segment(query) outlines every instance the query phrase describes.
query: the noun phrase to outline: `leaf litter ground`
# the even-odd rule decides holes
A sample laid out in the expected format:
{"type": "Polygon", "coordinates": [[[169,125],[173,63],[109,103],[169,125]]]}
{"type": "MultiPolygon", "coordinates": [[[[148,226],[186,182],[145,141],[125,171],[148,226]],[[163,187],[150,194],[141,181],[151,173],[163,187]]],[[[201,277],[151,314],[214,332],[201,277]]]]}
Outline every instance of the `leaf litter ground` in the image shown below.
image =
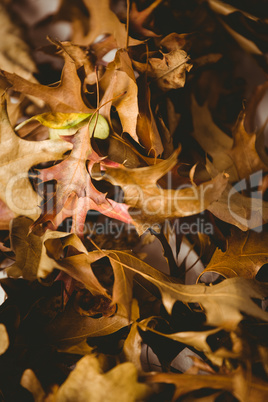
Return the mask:
{"type": "Polygon", "coordinates": [[[267,255],[267,156],[265,146],[265,125],[258,123],[257,117],[267,89],[266,73],[267,23],[261,1],[244,3],[238,8],[218,0],[182,2],[167,0],[143,1],[61,0],[53,13],[31,25],[18,1],[1,2],[1,31],[7,42],[0,45],[1,135],[0,188],[1,269],[6,276],[0,280],[7,298],[0,308],[0,388],[2,401],[115,401],[166,400],[247,401],[266,400],[268,393],[268,314],[265,300],[268,296],[267,255]],[[53,30],[60,20],[70,27],[70,37],[50,38],[43,50],[43,60],[35,50],[35,33],[53,30]],[[188,255],[195,255],[199,263],[189,264],[187,256],[182,261],[177,257],[186,243],[189,247],[188,255]],[[160,250],[161,258],[150,265],[149,243],[153,243],[153,254],[160,250]],[[252,73],[246,75],[240,60],[251,66],[252,73]],[[20,20],[24,16],[24,35],[20,20]],[[26,46],[27,35],[33,42],[26,46]],[[104,55],[113,53],[108,62],[104,55]]]}

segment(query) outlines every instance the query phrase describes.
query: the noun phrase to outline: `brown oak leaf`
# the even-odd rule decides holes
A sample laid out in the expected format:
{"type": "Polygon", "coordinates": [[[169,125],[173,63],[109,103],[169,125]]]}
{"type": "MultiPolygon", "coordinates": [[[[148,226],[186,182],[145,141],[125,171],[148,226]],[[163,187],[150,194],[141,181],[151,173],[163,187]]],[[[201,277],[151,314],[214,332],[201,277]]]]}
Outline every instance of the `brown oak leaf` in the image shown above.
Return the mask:
{"type": "Polygon", "coordinates": [[[204,210],[214,201],[219,199],[227,184],[228,180],[228,176],[224,174],[220,174],[212,180],[204,183],[199,186],[185,186],[184,188],[172,189],[162,189],[156,182],[176,165],[179,150],[177,150],[166,160],[152,166],[134,169],[128,169],[123,166],[119,167],[105,167],[106,175],[102,177],[111,182],[112,184],[121,186],[124,192],[124,202],[133,208],[130,214],[135,222],[143,226],[137,229],[142,232],[154,223],[161,223],[166,219],[171,219],[176,217],[189,216],[200,212],[204,210]]]}
{"type": "Polygon", "coordinates": [[[39,214],[37,206],[40,200],[37,194],[32,187],[28,177],[28,172],[31,167],[40,163],[62,159],[64,153],[73,146],[69,143],[61,141],[56,142],[51,140],[37,141],[27,141],[17,136],[10,124],[6,109],[6,102],[4,96],[1,100],[0,133],[1,144],[0,167],[0,197],[10,210],[17,215],[23,214],[28,216],[35,217],[39,214]]]}
{"type": "MultiPolygon", "coordinates": [[[[85,34],[83,29],[77,20],[73,21],[73,41],[78,44],[87,46],[92,44],[99,35],[112,35],[116,41],[118,47],[121,48],[125,47],[126,43],[127,33],[125,28],[125,24],[121,23],[116,15],[110,8],[110,0],[100,0],[97,2],[94,0],[83,0],[84,4],[89,12],[90,15],[88,32],[85,34]]],[[[129,45],[131,46],[140,44],[141,42],[135,39],[129,38],[129,45]]]]}
{"type": "MultiPolygon", "coordinates": [[[[71,400],[75,400],[79,402],[91,401],[100,402],[104,400],[108,402],[116,402],[119,400],[123,402],[134,402],[140,400],[146,400],[151,393],[149,386],[138,382],[137,379],[138,375],[135,366],[129,362],[119,364],[108,372],[102,373],[98,359],[93,355],[89,355],[82,358],[76,365],[75,369],[71,372],[66,380],[58,389],[56,388],[53,393],[48,395],[49,400],[57,402],[67,402],[71,400]]],[[[45,395],[41,385],[31,369],[27,369],[23,374],[20,384],[26,388],[35,395],[45,395]]]]}
{"type": "Polygon", "coordinates": [[[56,86],[47,86],[31,82],[21,77],[16,74],[12,74],[6,71],[1,70],[1,74],[9,81],[13,89],[19,92],[33,96],[43,100],[50,108],[52,112],[63,112],[63,113],[80,112],[89,113],[93,111],[84,103],[81,94],[81,82],[78,76],[75,63],[72,58],[67,52],[63,52],[63,55],[65,62],[62,72],[60,83],[56,86]]]}
{"type": "Polygon", "coordinates": [[[227,278],[236,277],[238,276],[250,279],[254,279],[260,268],[268,262],[267,242],[268,234],[265,232],[259,233],[252,231],[243,232],[233,227],[231,234],[227,240],[227,251],[223,252],[219,249],[216,250],[211,260],[205,270],[200,274],[199,279],[205,272],[215,272],[227,278]]]}
{"type": "Polygon", "coordinates": [[[100,88],[104,91],[104,95],[101,100],[101,114],[110,122],[110,110],[112,105],[116,108],[121,122],[123,131],[129,133],[135,141],[139,141],[136,131],[137,119],[139,111],[138,106],[138,89],[134,73],[129,55],[125,50],[121,49],[116,53],[115,60],[108,64],[106,72],[100,82],[100,88]],[[113,100],[110,103],[109,100],[113,100]]]}
{"type": "Polygon", "coordinates": [[[162,91],[167,91],[171,89],[175,89],[183,87],[185,84],[186,76],[186,72],[191,70],[192,65],[188,63],[189,58],[184,50],[178,49],[171,51],[168,53],[159,52],[162,54],[162,58],[154,57],[149,58],[147,63],[141,63],[137,61],[133,61],[133,64],[137,71],[141,73],[145,73],[154,80],[159,87],[162,91]]]}

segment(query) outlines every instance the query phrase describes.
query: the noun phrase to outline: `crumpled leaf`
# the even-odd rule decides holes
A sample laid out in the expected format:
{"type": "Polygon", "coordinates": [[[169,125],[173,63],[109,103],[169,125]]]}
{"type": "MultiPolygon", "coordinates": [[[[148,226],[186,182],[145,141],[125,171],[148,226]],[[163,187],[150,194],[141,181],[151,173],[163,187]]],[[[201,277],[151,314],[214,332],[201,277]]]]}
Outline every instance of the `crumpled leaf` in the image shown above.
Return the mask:
{"type": "MultiPolygon", "coordinates": [[[[98,359],[93,355],[89,355],[82,358],[77,364],[75,368],[69,375],[65,382],[55,391],[49,395],[49,400],[57,402],[65,402],[75,400],[78,402],[87,402],[89,401],[100,402],[104,400],[108,402],[116,402],[119,400],[123,402],[133,402],[141,400],[145,400],[150,396],[151,392],[150,388],[145,384],[137,382],[137,372],[133,363],[123,363],[118,365],[106,373],[102,373],[98,359]]],[[[32,387],[27,380],[29,369],[24,374],[20,383],[30,391],[32,391],[32,387]]],[[[31,377],[35,377],[33,373],[31,371],[31,377]]]]}
{"type": "Polygon", "coordinates": [[[64,311],[57,316],[46,328],[46,333],[51,342],[56,345],[57,349],[66,351],[77,344],[78,348],[81,342],[91,337],[95,338],[96,337],[110,335],[128,326],[130,322],[121,306],[118,306],[116,313],[111,316],[107,316],[103,315],[99,318],[82,315],[76,311],[74,304],[70,301],[69,301],[64,311]]]}
{"type": "Polygon", "coordinates": [[[263,56],[263,54],[260,49],[252,39],[247,37],[249,35],[241,34],[239,31],[239,24],[237,27],[232,25],[228,25],[228,20],[225,20],[224,16],[235,15],[239,16],[243,24],[249,30],[249,34],[253,27],[247,27],[247,20],[252,23],[256,23],[255,28],[259,28],[262,24],[265,26],[265,23],[258,18],[253,15],[243,11],[227,3],[217,0],[207,0],[211,9],[219,15],[219,19],[222,24],[226,30],[244,50],[255,55],[263,56]]]}
{"type": "Polygon", "coordinates": [[[243,232],[234,228],[233,229],[230,236],[227,240],[227,251],[223,252],[219,249],[216,250],[210,262],[204,271],[200,274],[199,279],[205,272],[215,272],[227,278],[236,277],[242,277],[252,279],[254,279],[260,268],[268,262],[267,241],[267,232],[258,233],[253,231],[243,232]]]}
{"type": "Polygon", "coordinates": [[[16,131],[19,131],[22,127],[30,122],[35,120],[39,122],[43,125],[50,128],[59,129],[66,129],[71,128],[78,125],[82,123],[86,124],[92,114],[86,113],[44,113],[42,114],[33,116],[29,119],[22,122],[16,127],[16,131]]]}
{"type": "MultiPolygon", "coordinates": [[[[99,250],[89,254],[89,259],[94,259],[94,261],[102,256],[108,257],[114,269],[114,263],[121,265],[120,269],[125,271],[128,270],[141,276],[158,287],[162,296],[162,302],[170,315],[175,301],[179,300],[185,303],[199,303],[205,308],[207,319],[207,325],[218,326],[234,329],[242,318],[241,312],[268,322],[268,313],[265,312],[252,301],[252,298],[262,299],[267,296],[267,284],[262,284],[254,280],[237,277],[225,280],[217,285],[207,286],[203,284],[191,285],[182,285],[129,253],[114,250],[112,251],[103,251],[99,250]]],[[[130,284],[126,285],[126,281],[123,283],[131,293],[130,284]]],[[[122,279],[118,275],[118,283],[122,279]]],[[[76,256],[69,258],[74,260],[76,256]]],[[[113,294],[113,299],[117,296],[113,294]]],[[[114,270],[115,275],[118,273],[114,270]]],[[[120,302],[123,303],[123,298],[120,302]]]]}
{"type": "Polygon", "coordinates": [[[129,133],[135,141],[139,142],[136,132],[137,119],[139,111],[138,106],[138,90],[134,73],[132,68],[131,61],[126,51],[122,49],[119,49],[116,54],[115,60],[108,64],[106,72],[100,83],[101,88],[105,91],[104,95],[101,100],[102,109],[101,110],[102,115],[110,122],[110,110],[112,105],[116,108],[121,122],[123,131],[129,133]]]}
{"type": "Polygon", "coordinates": [[[151,98],[151,94],[149,86],[145,79],[141,80],[141,76],[138,95],[139,101],[139,111],[137,123],[137,131],[138,137],[142,145],[145,147],[149,154],[151,154],[156,157],[162,154],[164,150],[163,146],[156,123],[150,104],[151,98]]]}
{"type": "Polygon", "coordinates": [[[31,369],[26,369],[28,370],[25,370],[21,378],[20,385],[25,388],[30,392],[31,392],[35,402],[42,402],[45,400],[45,396],[46,396],[42,386],[38,379],[34,373],[31,369]]]}
{"type": "MultiPolygon", "coordinates": [[[[116,15],[110,8],[109,0],[101,0],[97,2],[94,0],[83,0],[84,3],[89,12],[90,15],[88,32],[85,34],[81,28],[81,24],[77,24],[75,21],[73,32],[73,41],[78,44],[87,46],[92,44],[99,35],[105,35],[109,34],[113,36],[119,48],[124,48],[126,44],[127,33],[126,32],[125,25],[121,23],[116,15]]],[[[140,44],[141,42],[137,40],[130,37],[129,40],[129,45],[132,46],[140,44]]]]}
{"type": "Polygon", "coordinates": [[[69,376],[65,383],[60,387],[56,394],[55,401],[66,401],[74,399],[78,401],[87,401],[91,400],[98,401],[119,401],[117,400],[128,402],[140,400],[145,400],[151,393],[147,385],[138,383],[137,380],[137,373],[136,369],[132,363],[123,363],[117,366],[105,374],[102,374],[99,365],[98,360],[92,356],[86,356],[80,360],[75,369],[69,376]]]}
{"type": "Polygon", "coordinates": [[[124,360],[131,362],[135,365],[136,369],[140,372],[142,371],[141,356],[141,351],[142,339],[139,333],[138,328],[138,323],[134,322],[131,327],[130,331],[124,343],[123,350],[122,352],[124,360]]]}
{"type": "MultiPolygon", "coordinates": [[[[244,231],[251,229],[260,228],[264,223],[268,222],[268,202],[264,201],[260,196],[261,193],[257,193],[255,197],[248,197],[240,193],[240,186],[238,182],[238,187],[232,185],[228,183],[220,198],[209,206],[207,209],[220,219],[236,226],[240,229],[244,231]]],[[[206,166],[212,177],[216,176],[218,172],[217,171],[209,160],[207,160],[206,166]]],[[[253,185],[258,184],[260,177],[257,171],[255,178],[252,174],[253,185]]],[[[242,180],[242,190],[245,190],[246,181],[242,180]]]]}
{"type": "MultiPolygon", "coordinates": [[[[227,328],[235,328],[242,318],[240,311],[248,315],[268,321],[268,314],[258,307],[251,299],[254,298],[263,298],[267,296],[267,285],[260,285],[257,281],[241,278],[235,278],[227,279],[216,285],[209,287],[200,287],[183,285],[164,282],[161,283],[157,280],[148,277],[146,278],[158,287],[162,294],[163,303],[170,314],[175,300],[179,300],[185,302],[198,302],[203,306],[206,312],[208,325],[219,326],[227,328]]],[[[147,277],[143,274],[145,278],[147,277]]]]}
{"type": "Polygon", "coordinates": [[[238,181],[244,178],[248,178],[250,174],[262,170],[266,171],[268,168],[259,157],[255,147],[256,139],[256,134],[248,134],[244,128],[245,114],[241,113],[239,117],[233,133],[233,139],[219,129],[213,121],[207,105],[199,106],[194,98],[192,99],[193,117],[193,124],[194,128],[193,135],[205,151],[212,156],[214,165],[217,170],[227,172],[230,176],[230,182],[238,181]]]}
{"type": "Polygon", "coordinates": [[[141,11],[139,11],[135,2],[132,2],[132,3],[129,16],[130,22],[130,26],[134,31],[135,32],[141,34],[142,36],[149,37],[156,37],[157,35],[152,31],[148,29],[144,26],[152,16],[153,11],[154,11],[163,0],[156,0],[152,3],[146,8],[141,11]]]}
{"type": "Polygon", "coordinates": [[[90,174],[94,164],[104,160],[91,148],[88,127],[84,125],[71,140],[73,144],[73,149],[69,156],[62,162],[49,168],[40,170],[40,178],[43,183],[52,180],[57,180],[55,202],[53,202],[53,197],[45,202],[43,211],[33,226],[50,221],[56,227],[67,217],[74,216],[73,225],[73,230],[81,235],[83,234],[84,221],[88,210],[93,209],[103,213],[105,215],[119,219],[130,224],[132,220],[127,211],[128,207],[126,205],[118,203],[112,200],[106,199],[106,195],[97,190],[92,183],[90,174]]]}
{"type": "Polygon", "coordinates": [[[0,186],[0,199],[17,215],[23,214],[27,216],[35,217],[39,214],[37,206],[39,201],[39,197],[34,191],[28,178],[28,172],[31,167],[42,162],[52,161],[62,158],[64,153],[72,147],[71,144],[63,141],[57,142],[48,140],[42,141],[27,141],[22,139],[16,135],[11,126],[6,111],[6,103],[4,98],[1,99],[1,124],[0,128],[1,138],[1,145],[0,186]]]}
{"type": "Polygon", "coordinates": [[[29,235],[29,229],[33,222],[31,219],[24,217],[19,217],[13,220],[11,227],[11,244],[16,256],[16,260],[11,266],[6,269],[8,275],[14,277],[22,277],[30,281],[34,281],[38,278],[44,278],[55,269],[59,269],[68,274],[75,279],[82,282],[85,287],[90,290],[93,295],[98,294],[107,295],[106,289],[102,287],[96,278],[86,258],[88,252],[79,238],[74,234],[52,231],[47,231],[42,237],[35,235],[32,231],[29,235]],[[71,259],[71,263],[63,258],[64,250],[70,245],[81,253],[71,259]]]}
{"type": "Polygon", "coordinates": [[[86,91],[85,84],[87,83],[91,85],[95,84],[96,80],[96,75],[94,67],[94,63],[92,59],[92,55],[88,51],[87,47],[83,47],[71,42],[67,41],[62,42],[49,38],[50,42],[52,42],[57,48],[61,49],[68,54],[76,66],[76,70],[83,69],[85,76],[84,85],[83,89],[86,91]]]}
{"type": "Polygon", "coordinates": [[[33,82],[37,82],[33,75],[37,70],[35,63],[33,59],[30,54],[30,49],[28,45],[24,39],[23,41],[23,34],[21,29],[18,24],[14,23],[14,19],[10,16],[7,9],[2,2],[0,6],[1,23],[0,24],[0,33],[1,37],[6,39],[1,41],[0,46],[0,68],[9,71],[10,73],[14,73],[18,74],[24,78],[29,80],[33,82]]]}
{"type": "Polygon", "coordinates": [[[11,276],[19,277],[22,276],[28,280],[35,280],[37,276],[36,275],[36,267],[40,261],[41,255],[42,241],[40,237],[31,233],[28,237],[29,228],[33,221],[29,218],[25,217],[18,217],[13,219],[11,224],[10,231],[10,236],[11,248],[14,252],[16,256],[16,261],[7,269],[7,273],[11,276]]]}
{"type": "Polygon", "coordinates": [[[56,87],[43,85],[37,83],[33,83],[21,77],[16,74],[12,74],[6,71],[1,71],[1,73],[10,83],[13,89],[19,92],[26,94],[31,95],[43,100],[50,107],[52,112],[57,113],[57,112],[68,113],[76,112],[83,113],[89,113],[93,111],[86,106],[81,96],[81,82],[78,76],[75,64],[69,54],[63,51],[63,55],[65,62],[62,72],[60,83],[56,87]]]}
{"type": "Polygon", "coordinates": [[[186,77],[186,71],[190,71],[193,65],[188,64],[189,58],[184,50],[177,49],[171,51],[168,53],[159,52],[162,54],[162,58],[153,57],[149,58],[147,63],[141,63],[137,61],[133,61],[133,64],[137,71],[141,73],[145,73],[155,81],[159,88],[165,91],[172,89],[180,88],[184,86],[186,77]]]}
{"type": "Polygon", "coordinates": [[[151,318],[143,320],[137,323],[138,327],[143,331],[150,331],[157,334],[165,337],[182,343],[191,346],[200,351],[206,353],[211,353],[211,349],[207,342],[208,336],[212,335],[218,332],[219,330],[218,328],[210,330],[202,331],[188,331],[176,333],[168,334],[162,333],[148,326],[149,321],[154,317],[149,317],[151,318]]]}
{"type": "MultiPolygon", "coordinates": [[[[60,139],[60,136],[68,136],[76,133],[77,129],[89,123],[88,126],[89,135],[92,136],[93,133],[96,138],[104,139],[108,137],[110,129],[108,124],[104,117],[99,114],[98,115],[90,113],[44,113],[39,115],[34,116],[27,120],[22,122],[16,127],[16,131],[18,131],[28,123],[35,120],[39,121],[43,125],[53,130],[52,133],[54,134],[53,139],[60,139]],[[74,131],[73,133],[71,130],[72,128],[74,131]]],[[[51,137],[51,131],[50,133],[50,139],[51,137]]]]}
{"type": "Polygon", "coordinates": [[[214,375],[195,375],[189,374],[159,373],[150,375],[147,375],[147,381],[151,382],[168,383],[174,384],[176,388],[172,401],[176,401],[180,396],[192,391],[204,388],[217,389],[231,392],[241,402],[245,400],[251,402],[265,398],[268,392],[268,388],[266,383],[254,377],[250,379],[250,383],[240,367],[234,373],[223,375],[216,374],[214,375]]]}
{"type": "Polygon", "coordinates": [[[4,354],[8,348],[9,346],[9,337],[6,328],[4,324],[0,323],[0,355],[4,354]]]}
{"type": "MultiPolygon", "coordinates": [[[[146,225],[154,223],[161,223],[166,219],[192,215],[200,212],[207,208],[212,202],[219,199],[227,184],[229,178],[224,174],[220,174],[213,180],[206,182],[199,186],[190,186],[176,190],[170,189],[166,190],[161,188],[156,184],[159,179],[176,165],[179,150],[176,150],[170,158],[156,165],[142,168],[133,169],[129,169],[122,166],[120,168],[112,167],[105,167],[106,173],[103,177],[115,185],[121,186],[124,192],[124,203],[136,209],[130,213],[136,223],[143,223],[144,231],[146,225]]],[[[143,232],[140,228],[137,229],[143,232]]]]}

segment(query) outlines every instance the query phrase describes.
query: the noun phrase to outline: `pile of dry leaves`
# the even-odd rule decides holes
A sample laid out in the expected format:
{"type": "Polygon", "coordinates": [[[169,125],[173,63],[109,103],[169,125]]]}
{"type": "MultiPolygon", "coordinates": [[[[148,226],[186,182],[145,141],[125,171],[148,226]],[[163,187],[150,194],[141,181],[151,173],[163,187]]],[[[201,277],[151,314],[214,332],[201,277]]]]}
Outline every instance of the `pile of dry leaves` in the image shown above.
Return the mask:
{"type": "Polygon", "coordinates": [[[34,1],[2,0],[0,4],[1,17],[0,69],[1,114],[0,121],[1,146],[0,175],[0,253],[3,276],[0,280],[6,298],[0,309],[0,401],[94,401],[262,401],[268,398],[268,313],[265,299],[268,295],[268,218],[267,181],[268,159],[265,147],[265,126],[258,116],[264,104],[267,85],[268,15],[264,14],[264,1],[176,0],[61,0],[54,10],[33,23],[34,1]],[[56,32],[60,23],[69,33],[51,35],[45,40],[46,33],[56,32]],[[36,34],[44,46],[37,51],[36,34]],[[197,257],[189,264],[189,255],[197,257]]]}

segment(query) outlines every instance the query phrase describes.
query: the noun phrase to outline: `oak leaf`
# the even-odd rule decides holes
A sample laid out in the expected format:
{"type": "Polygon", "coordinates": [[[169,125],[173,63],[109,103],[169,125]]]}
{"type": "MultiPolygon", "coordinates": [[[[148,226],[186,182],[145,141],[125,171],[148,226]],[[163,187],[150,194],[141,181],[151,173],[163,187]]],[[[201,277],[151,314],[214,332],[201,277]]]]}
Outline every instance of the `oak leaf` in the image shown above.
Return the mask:
{"type": "Polygon", "coordinates": [[[96,75],[94,67],[94,64],[92,60],[92,56],[86,47],[80,46],[74,43],[67,41],[59,42],[61,41],[52,40],[50,37],[49,39],[58,49],[62,49],[64,54],[65,51],[69,56],[75,65],[76,70],[83,70],[85,75],[84,86],[83,90],[86,90],[85,85],[86,83],[90,85],[95,84],[96,80],[96,75]]]}
{"type": "MultiPolygon", "coordinates": [[[[89,355],[84,357],[77,363],[75,368],[69,375],[65,382],[57,389],[53,393],[48,395],[49,400],[57,402],[65,402],[75,400],[78,402],[84,402],[91,401],[100,402],[104,400],[108,402],[116,402],[119,400],[123,402],[133,402],[141,400],[145,400],[150,396],[151,392],[150,387],[137,381],[137,371],[132,363],[123,363],[118,365],[106,373],[102,372],[98,359],[93,355],[89,355]]],[[[21,380],[21,384],[35,395],[35,401],[42,401],[42,398],[37,399],[40,393],[44,397],[44,392],[40,384],[32,370],[28,369],[24,373],[21,380]]]]}
{"type": "Polygon", "coordinates": [[[93,111],[86,106],[81,96],[81,82],[78,76],[75,63],[69,54],[63,51],[63,55],[65,62],[62,72],[60,83],[56,87],[43,85],[37,83],[33,83],[21,77],[16,74],[12,74],[6,71],[1,71],[1,73],[10,83],[13,89],[19,92],[36,97],[43,100],[51,109],[52,112],[60,112],[67,113],[76,112],[89,113],[93,111]]]}
{"type": "Polygon", "coordinates": [[[120,119],[123,131],[129,133],[135,141],[139,142],[139,141],[136,131],[137,120],[139,112],[138,105],[138,89],[130,58],[125,50],[121,49],[116,52],[115,60],[108,64],[106,72],[100,82],[100,86],[104,92],[104,94],[101,100],[101,114],[110,122],[110,111],[112,104],[116,109],[120,119]],[[109,100],[113,100],[110,103],[109,100]]]}
{"type": "MultiPolygon", "coordinates": [[[[86,35],[81,28],[81,23],[80,25],[76,22],[74,22],[73,41],[78,44],[87,46],[92,44],[99,35],[107,35],[109,34],[113,36],[119,48],[124,48],[126,44],[127,34],[125,27],[125,24],[121,23],[116,15],[110,8],[110,0],[100,0],[97,2],[94,0],[83,0],[84,4],[89,12],[90,16],[89,23],[89,29],[86,35]]],[[[135,39],[129,38],[129,45],[131,46],[140,44],[141,42],[135,39]]]]}
{"type": "Polygon", "coordinates": [[[149,86],[144,77],[140,77],[139,82],[139,89],[138,93],[139,105],[139,111],[137,123],[137,131],[138,137],[141,143],[146,149],[148,153],[155,157],[159,156],[163,153],[164,149],[158,129],[156,123],[153,112],[151,108],[151,94],[149,86]]]}
{"type": "Polygon", "coordinates": [[[128,361],[133,363],[138,371],[139,372],[143,371],[142,370],[141,358],[142,348],[142,339],[139,333],[138,328],[138,323],[134,322],[131,327],[130,331],[124,343],[122,354],[124,361],[128,361]]]}
{"type": "Polygon", "coordinates": [[[194,129],[193,134],[194,137],[205,151],[212,156],[214,165],[217,170],[227,172],[230,176],[230,183],[249,177],[253,173],[262,170],[266,171],[268,168],[260,158],[256,150],[256,142],[257,138],[256,134],[250,134],[246,132],[244,125],[246,115],[243,113],[240,114],[233,132],[233,139],[223,132],[213,121],[207,105],[199,106],[194,98],[192,98],[193,122],[194,129]]]}
{"type": "MultiPolygon", "coordinates": [[[[244,190],[246,186],[246,181],[244,180],[234,186],[228,183],[220,198],[209,206],[207,209],[220,219],[236,226],[240,229],[244,231],[261,227],[264,223],[268,222],[268,202],[262,200],[261,192],[258,192],[250,197],[248,197],[238,191],[240,190],[244,190]],[[242,184],[242,188],[240,188],[240,184],[242,184]]],[[[218,173],[217,169],[215,169],[211,162],[207,159],[206,167],[211,176],[215,177],[218,173]]],[[[252,175],[251,177],[253,186],[259,183],[261,176],[257,171],[256,176],[252,175]]]]}
{"type": "Polygon", "coordinates": [[[224,375],[217,374],[213,375],[195,375],[184,373],[185,374],[163,373],[159,373],[146,376],[148,382],[170,383],[175,385],[176,389],[173,397],[173,401],[177,400],[180,396],[195,390],[199,390],[203,388],[208,388],[218,390],[222,390],[231,392],[241,402],[245,400],[252,402],[257,400],[261,400],[266,397],[268,390],[267,384],[263,381],[251,376],[250,382],[249,382],[245,373],[243,373],[241,368],[237,368],[233,373],[224,375]]]}
{"type": "MultiPolygon", "coordinates": [[[[114,269],[114,263],[121,265],[120,269],[122,272],[128,270],[141,276],[153,284],[160,290],[162,297],[162,301],[169,314],[171,314],[174,303],[179,300],[185,303],[200,303],[204,308],[206,313],[208,325],[224,327],[228,329],[234,329],[243,317],[241,312],[246,314],[263,320],[268,322],[268,314],[265,312],[252,301],[253,298],[262,299],[267,296],[267,284],[263,284],[259,283],[255,280],[235,277],[237,278],[227,279],[217,285],[211,286],[205,286],[204,284],[190,285],[184,285],[175,281],[169,277],[129,253],[115,250],[111,251],[102,251],[100,250],[89,254],[90,260],[94,254],[100,259],[102,255],[108,257],[114,269]]],[[[130,285],[124,282],[124,286],[128,287],[131,293],[130,285]]],[[[119,283],[124,277],[118,276],[119,283]]],[[[117,274],[116,269],[113,273],[117,274]]]]}
{"type": "Polygon", "coordinates": [[[59,269],[82,283],[93,295],[100,294],[107,295],[107,291],[101,285],[95,276],[86,257],[88,253],[80,239],[74,234],[52,231],[48,231],[41,237],[31,232],[29,235],[29,229],[33,222],[32,220],[26,217],[17,217],[11,224],[10,238],[12,248],[16,256],[16,261],[6,269],[8,275],[14,277],[22,277],[27,280],[32,281],[41,278],[45,278],[55,269],[59,269]],[[70,245],[79,253],[74,260],[65,260],[63,257],[65,250],[70,245]]]}
{"type": "Polygon", "coordinates": [[[189,58],[184,50],[177,49],[171,51],[168,53],[159,52],[162,54],[162,58],[153,57],[149,58],[147,63],[141,63],[137,61],[133,61],[133,64],[139,73],[145,73],[154,80],[159,87],[162,91],[167,91],[171,89],[175,89],[183,87],[185,84],[186,76],[186,72],[191,70],[192,65],[188,63],[189,58]]]}
{"type": "Polygon", "coordinates": [[[105,194],[97,190],[92,182],[90,174],[95,163],[100,163],[103,159],[91,148],[88,126],[86,125],[79,130],[70,140],[73,144],[73,149],[69,156],[62,162],[49,168],[40,170],[40,178],[43,183],[53,180],[57,180],[56,191],[49,200],[45,200],[43,211],[33,226],[50,221],[57,227],[66,217],[73,216],[73,230],[82,235],[86,216],[88,210],[93,209],[111,217],[116,218],[128,223],[133,222],[127,211],[128,207],[126,205],[107,199],[105,194]]]}
{"type": "Polygon", "coordinates": [[[139,11],[135,2],[132,3],[129,16],[130,22],[130,26],[134,31],[134,32],[146,37],[157,37],[157,35],[152,31],[144,26],[152,17],[153,12],[159,5],[163,0],[156,0],[152,3],[146,8],[141,11],[139,11]]]}
{"type": "Polygon", "coordinates": [[[138,327],[143,331],[149,331],[165,337],[182,343],[191,346],[200,351],[204,353],[212,353],[211,348],[207,342],[207,338],[212,335],[218,332],[219,328],[203,331],[188,331],[176,333],[168,334],[163,333],[156,330],[148,325],[150,321],[153,317],[148,318],[137,323],[138,327]]]}
{"type": "Polygon", "coordinates": [[[219,249],[216,250],[211,260],[205,270],[200,274],[199,279],[205,272],[215,272],[227,278],[236,277],[238,276],[250,279],[254,279],[260,268],[268,262],[267,241],[267,232],[258,233],[253,231],[243,232],[237,229],[233,228],[231,234],[227,240],[227,251],[223,252],[219,249]]]}
{"type": "MultiPolygon", "coordinates": [[[[172,189],[165,190],[157,186],[157,181],[177,164],[178,149],[166,160],[152,166],[134,169],[129,169],[122,166],[118,168],[114,167],[105,167],[106,173],[103,177],[115,185],[120,185],[124,192],[124,202],[128,205],[136,209],[131,212],[134,221],[139,224],[143,224],[145,231],[145,224],[161,223],[166,219],[193,215],[204,210],[214,201],[219,199],[227,184],[229,178],[224,174],[220,174],[213,180],[206,182],[199,186],[190,186],[176,190],[172,189]]],[[[141,227],[136,229],[142,231],[141,227]]]]}
{"type": "Polygon", "coordinates": [[[22,214],[34,217],[38,216],[38,210],[37,206],[40,199],[33,189],[28,178],[28,172],[32,166],[45,162],[57,160],[63,158],[63,154],[72,147],[70,143],[61,141],[57,142],[48,140],[42,141],[27,141],[22,139],[16,135],[11,126],[6,111],[6,103],[3,97],[1,103],[0,131],[1,135],[1,147],[0,180],[0,199],[16,214],[22,214]]]}
{"type": "Polygon", "coordinates": [[[72,298],[67,304],[65,310],[57,315],[55,319],[46,327],[46,334],[50,341],[51,342],[56,345],[57,349],[62,351],[66,351],[75,346],[80,347],[81,343],[90,338],[101,337],[115,333],[120,330],[129,326],[130,321],[126,316],[124,311],[119,304],[116,313],[111,316],[102,315],[99,318],[82,315],[76,310],[72,298]]]}

